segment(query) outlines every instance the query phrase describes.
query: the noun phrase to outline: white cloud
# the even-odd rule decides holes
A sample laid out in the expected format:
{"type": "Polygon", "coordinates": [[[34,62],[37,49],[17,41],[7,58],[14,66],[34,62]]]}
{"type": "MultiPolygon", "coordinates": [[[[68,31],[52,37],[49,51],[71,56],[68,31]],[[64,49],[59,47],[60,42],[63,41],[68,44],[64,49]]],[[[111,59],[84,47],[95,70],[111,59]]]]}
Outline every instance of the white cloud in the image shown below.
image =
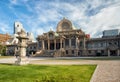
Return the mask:
{"type": "Polygon", "coordinates": [[[4,33],[10,33],[11,31],[10,27],[6,24],[4,23],[0,23],[0,31],[4,33]]]}
{"type": "MultiPolygon", "coordinates": [[[[104,30],[112,28],[112,26],[116,26],[117,24],[117,27],[116,28],[120,27],[118,25],[120,25],[119,21],[120,19],[118,19],[120,15],[119,16],[120,12],[117,10],[120,10],[120,8],[118,4],[116,5],[117,0],[113,1],[109,1],[105,3],[105,1],[104,0],[100,1],[101,0],[96,0],[92,2],[90,2],[90,1],[86,3],[87,4],[81,3],[79,6],[78,4],[66,3],[63,2],[59,3],[49,2],[48,6],[47,8],[49,9],[46,9],[46,5],[40,4],[41,3],[37,4],[36,3],[35,10],[36,11],[37,11],[36,15],[37,14],[36,18],[37,17],[35,21],[36,21],[34,25],[34,26],[37,25],[36,28],[39,28],[41,29],[38,29],[42,31],[40,32],[47,32],[51,24],[47,23],[50,22],[60,21],[60,18],[65,17],[66,17],[72,21],[73,23],[73,24],[77,25],[78,28],[82,28],[86,33],[90,33],[92,37],[96,37],[97,36],[104,30]],[[90,10],[92,8],[96,8],[96,10],[100,11],[99,12],[92,16],[87,16],[85,11],[89,10],[88,5],[92,5],[91,6],[90,10]],[[46,25],[42,27],[41,28],[39,27],[40,23],[45,23],[46,25]],[[102,7],[104,3],[105,7],[102,8],[102,7]],[[98,8],[96,7],[101,7],[101,9],[97,9],[98,8]],[[44,27],[44,31],[43,29],[44,27]]],[[[57,24],[55,25],[51,25],[53,26],[57,26],[57,24]]],[[[40,33],[38,32],[37,32],[38,34],[40,33]]],[[[52,27],[55,28],[57,27],[52,27]]]]}
{"type": "Polygon", "coordinates": [[[94,37],[98,35],[104,30],[109,29],[114,27],[115,28],[119,28],[120,22],[119,24],[120,18],[119,20],[120,16],[120,5],[118,4],[116,4],[120,2],[119,0],[97,0],[89,1],[91,0],[86,0],[82,2],[71,2],[55,1],[34,1],[24,0],[20,1],[16,0],[11,0],[11,4],[10,6],[13,13],[17,18],[18,21],[22,21],[24,27],[28,29],[26,30],[32,32],[36,35],[34,36],[44,33],[42,32],[47,32],[49,31],[51,27],[55,30],[56,30],[57,23],[64,17],[66,17],[74,23],[76,27],[80,28],[87,33],[91,34],[94,37]],[[28,12],[32,12],[31,16],[26,13],[22,12],[18,13],[15,9],[13,5],[19,5],[25,6],[26,9],[27,7],[28,12]],[[91,12],[88,11],[92,10],[96,12],[95,13],[91,15],[91,12]],[[32,29],[29,29],[30,28],[32,29]]]}
{"type": "Polygon", "coordinates": [[[90,33],[92,36],[96,36],[97,33],[104,30],[118,28],[119,30],[120,26],[120,21],[119,23],[120,19],[120,10],[119,12],[120,8],[120,5],[118,4],[116,5],[110,6],[106,8],[104,8],[97,14],[91,17],[90,16],[90,21],[87,25],[86,27],[88,27],[84,29],[86,29],[86,32],[90,33]]]}
{"type": "Polygon", "coordinates": [[[18,4],[17,0],[10,0],[10,3],[15,5],[18,4]]]}
{"type": "Polygon", "coordinates": [[[38,28],[36,29],[32,29],[33,32],[38,35],[39,34],[40,35],[44,33],[45,32],[43,28],[38,28]]]}

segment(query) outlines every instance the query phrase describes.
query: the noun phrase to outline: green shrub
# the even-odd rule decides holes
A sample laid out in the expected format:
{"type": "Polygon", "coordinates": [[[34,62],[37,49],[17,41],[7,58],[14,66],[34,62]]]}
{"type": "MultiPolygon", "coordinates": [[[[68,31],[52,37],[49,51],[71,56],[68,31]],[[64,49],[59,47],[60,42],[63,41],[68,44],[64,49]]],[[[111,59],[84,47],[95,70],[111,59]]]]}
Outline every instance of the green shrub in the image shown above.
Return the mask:
{"type": "Polygon", "coordinates": [[[5,56],[6,54],[6,46],[5,45],[1,45],[0,43],[0,52],[1,56],[5,56]]]}

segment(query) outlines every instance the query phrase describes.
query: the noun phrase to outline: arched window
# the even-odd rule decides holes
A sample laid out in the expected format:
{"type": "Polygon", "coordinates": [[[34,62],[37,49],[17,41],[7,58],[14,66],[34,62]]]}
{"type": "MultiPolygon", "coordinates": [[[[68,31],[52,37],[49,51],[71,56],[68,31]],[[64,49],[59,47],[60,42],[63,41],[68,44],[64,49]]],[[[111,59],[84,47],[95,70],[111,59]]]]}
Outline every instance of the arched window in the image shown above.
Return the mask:
{"type": "Polygon", "coordinates": [[[69,39],[65,39],[65,45],[68,46],[69,46],[69,39]]]}
{"type": "Polygon", "coordinates": [[[62,24],[62,28],[65,29],[69,29],[70,26],[68,22],[63,22],[62,24]]]}
{"type": "Polygon", "coordinates": [[[49,38],[52,39],[54,35],[52,34],[54,33],[49,33],[49,38]]]}

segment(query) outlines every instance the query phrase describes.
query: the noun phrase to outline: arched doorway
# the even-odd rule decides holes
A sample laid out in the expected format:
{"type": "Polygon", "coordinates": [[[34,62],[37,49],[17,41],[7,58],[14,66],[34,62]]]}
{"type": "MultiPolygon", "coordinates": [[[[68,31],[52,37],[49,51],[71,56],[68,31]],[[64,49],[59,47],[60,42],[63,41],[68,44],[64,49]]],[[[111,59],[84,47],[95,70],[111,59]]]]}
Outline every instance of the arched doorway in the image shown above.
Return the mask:
{"type": "Polygon", "coordinates": [[[109,56],[117,56],[117,54],[118,46],[112,44],[107,47],[108,55],[109,56]]]}
{"type": "Polygon", "coordinates": [[[50,50],[54,50],[54,44],[55,46],[54,41],[54,40],[50,40],[50,50]]]}

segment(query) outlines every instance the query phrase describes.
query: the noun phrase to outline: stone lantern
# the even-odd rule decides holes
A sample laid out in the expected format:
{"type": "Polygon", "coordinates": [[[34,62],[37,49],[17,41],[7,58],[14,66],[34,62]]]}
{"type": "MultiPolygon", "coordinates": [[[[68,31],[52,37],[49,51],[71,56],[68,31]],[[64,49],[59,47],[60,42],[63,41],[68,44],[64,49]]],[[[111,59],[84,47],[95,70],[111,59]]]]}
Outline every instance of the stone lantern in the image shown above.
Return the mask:
{"type": "Polygon", "coordinates": [[[27,42],[28,39],[26,34],[23,29],[22,31],[21,29],[21,32],[19,32],[17,37],[19,41],[18,44],[18,50],[19,48],[17,60],[15,62],[16,65],[25,65],[29,63],[28,57],[26,57],[26,54],[27,42]]]}

